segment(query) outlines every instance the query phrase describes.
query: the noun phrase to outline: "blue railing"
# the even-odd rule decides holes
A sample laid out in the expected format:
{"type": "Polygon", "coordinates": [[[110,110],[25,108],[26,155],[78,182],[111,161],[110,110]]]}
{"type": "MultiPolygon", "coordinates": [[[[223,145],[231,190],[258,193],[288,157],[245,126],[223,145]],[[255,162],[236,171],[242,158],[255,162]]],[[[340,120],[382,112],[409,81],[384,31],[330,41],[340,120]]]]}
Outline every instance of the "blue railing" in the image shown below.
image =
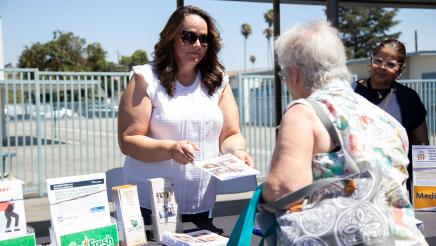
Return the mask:
{"type": "MultiPolygon", "coordinates": [[[[76,175],[105,171],[123,164],[124,157],[120,151],[117,142],[117,119],[119,99],[128,82],[128,73],[58,72],[45,72],[34,69],[2,69],[0,73],[0,137],[0,153],[5,153],[5,167],[0,166],[0,176],[5,175],[9,178],[17,178],[23,180],[25,193],[41,195],[45,194],[45,179],[53,177],[76,175]]],[[[254,157],[257,168],[261,171],[260,179],[266,176],[276,140],[275,135],[274,81],[272,76],[241,75],[233,86],[239,107],[242,131],[247,140],[250,153],[254,157]]],[[[428,111],[428,126],[431,144],[436,144],[435,134],[436,130],[435,120],[436,112],[436,80],[431,80],[401,81],[415,89],[420,95],[428,111]]],[[[287,93],[285,85],[282,85],[282,112],[291,99],[287,93]]]]}
{"type": "MultiPolygon", "coordinates": [[[[240,75],[238,79],[238,85],[233,88],[234,93],[239,107],[242,131],[248,142],[249,150],[255,161],[257,167],[261,172],[260,179],[264,178],[268,172],[274,146],[276,140],[275,135],[275,110],[274,79],[272,75],[267,76],[263,75],[240,75]]],[[[429,139],[431,145],[436,145],[436,80],[403,80],[399,82],[416,90],[423,102],[428,112],[427,121],[429,139]]],[[[282,97],[281,95],[282,106],[281,113],[285,108],[292,99],[287,93],[285,85],[282,82],[282,97]]]]}

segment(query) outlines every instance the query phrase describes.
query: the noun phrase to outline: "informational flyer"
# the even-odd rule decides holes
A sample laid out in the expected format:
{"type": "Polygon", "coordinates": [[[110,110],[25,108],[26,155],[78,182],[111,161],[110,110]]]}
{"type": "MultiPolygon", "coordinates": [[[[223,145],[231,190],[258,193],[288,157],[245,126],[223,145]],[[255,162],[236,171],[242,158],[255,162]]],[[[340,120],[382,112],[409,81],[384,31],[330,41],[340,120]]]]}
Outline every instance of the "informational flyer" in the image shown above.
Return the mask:
{"type": "Polygon", "coordinates": [[[228,154],[214,158],[194,162],[194,165],[201,168],[215,177],[220,180],[227,180],[245,176],[258,175],[259,171],[247,165],[238,158],[232,154],[228,154]]]}
{"type": "Polygon", "coordinates": [[[162,236],[164,231],[172,232],[176,232],[181,225],[180,221],[180,217],[178,213],[178,205],[175,198],[174,185],[172,178],[155,178],[153,179],[148,179],[149,188],[152,213],[151,217],[153,226],[153,237],[155,240],[162,241],[162,236]]]}
{"type": "Polygon", "coordinates": [[[436,211],[436,146],[431,146],[414,145],[412,148],[413,176],[413,202],[415,210],[424,211],[436,211]]]}
{"type": "Polygon", "coordinates": [[[26,226],[26,220],[22,189],[22,180],[5,180],[0,182],[0,240],[4,240],[21,236],[27,235],[26,226]]]}
{"type": "Polygon", "coordinates": [[[228,238],[219,235],[215,233],[206,230],[197,231],[188,233],[178,233],[164,232],[162,241],[164,245],[171,246],[177,246],[181,245],[186,246],[198,246],[202,245],[215,246],[223,246],[227,245],[228,238]]]}
{"type": "Polygon", "coordinates": [[[50,208],[51,222],[58,241],[60,236],[67,234],[73,233],[110,225],[111,224],[109,207],[106,190],[105,173],[103,173],[75,176],[47,179],[47,189],[50,208]]]}
{"type": "Polygon", "coordinates": [[[141,214],[138,196],[137,186],[128,184],[128,185],[117,186],[112,188],[113,191],[114,203],[120,240],[121,245],[130,246],[136,246],[145,245],[147,241],[145,234],[143,219],[141,214]]]}

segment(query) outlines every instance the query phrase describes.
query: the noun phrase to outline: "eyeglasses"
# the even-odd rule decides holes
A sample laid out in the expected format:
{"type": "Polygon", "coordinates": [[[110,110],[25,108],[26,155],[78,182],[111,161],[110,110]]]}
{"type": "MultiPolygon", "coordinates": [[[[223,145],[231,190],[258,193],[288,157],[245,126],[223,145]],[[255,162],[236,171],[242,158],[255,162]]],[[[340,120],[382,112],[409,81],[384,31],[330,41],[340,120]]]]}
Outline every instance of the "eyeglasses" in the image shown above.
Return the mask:
{"type": "Polygon", "coordinates": [[[379,67],[385,66],[385,67],[389,69],[393,69],[397,67],[397,65],[401,65],[404,63],[400,63],[392,60],[388,61],[386,61],[382,58],[381,57],[373,56],[371,60],[372,65],[379,67]]]}
{"type": "Polygon", "coordinates": [[[189,31],[183,30],[180,35],[181,37],[182,42],[185,44],[193,45],[198,39],[199,41],[201,46],[206,47],[207,47],[209,42],[209,38],[208,35],[197,35],[196,33],[189,31]]]}
{"type": "Polygon", "coordinates": [[[281,71],[277,72],[277,74],[282,82],[285,82],[285,76],[283,70],[279,70],[281,71]]]}
{"type": "Polygon", "coordinates": [[[280,65],[280,69],[277,73],[278,76],[283,83],[287,82],[286,81],[285,72],[283,67],[281,66],[280,65]]]}

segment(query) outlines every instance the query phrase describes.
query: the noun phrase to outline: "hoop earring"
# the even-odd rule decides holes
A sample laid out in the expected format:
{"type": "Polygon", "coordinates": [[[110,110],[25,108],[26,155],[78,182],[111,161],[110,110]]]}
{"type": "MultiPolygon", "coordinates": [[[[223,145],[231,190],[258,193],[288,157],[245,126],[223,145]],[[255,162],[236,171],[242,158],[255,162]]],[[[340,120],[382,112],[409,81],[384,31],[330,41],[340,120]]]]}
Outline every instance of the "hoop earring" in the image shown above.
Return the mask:
{"type": "Polygon", "coordinates": [[[396,80],[400,80],[402,76],[402,73],[398,73],[400,74],[396,75],[396,80]]]}

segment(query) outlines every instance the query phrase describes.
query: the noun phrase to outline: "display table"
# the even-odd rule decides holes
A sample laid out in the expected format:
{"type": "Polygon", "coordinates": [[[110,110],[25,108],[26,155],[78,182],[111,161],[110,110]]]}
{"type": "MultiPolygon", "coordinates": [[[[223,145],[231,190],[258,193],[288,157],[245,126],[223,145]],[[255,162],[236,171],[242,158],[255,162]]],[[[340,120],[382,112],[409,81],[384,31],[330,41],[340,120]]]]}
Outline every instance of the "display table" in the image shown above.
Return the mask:
{"type": "MultiPolygon", "coordinates": [[[[416,212],[416,217],[424,222],[424,230],[423,232],[429,245],[436,245],[436,212],[416,212]]],[[[238,215],[232,215],[228,216],[223,216],[215,217],[213,223],[217,228],[221,228],[225,232],[221,235],[228,237],[229,236],[238,217],[238,215]]],[[[183,228],[184,232],[190,232],[194,230],[201,229],[205,228],[197,228],[193,223],[189,222],[183,223],[183,228]]],[[[49,237],[37,237],[37,244],[49,244],[50,242],[49,237]]],[[[258,245],[261,239],[253,234],[251,245],[258,245]]],[[[149,241],[147,245],[163,245],[159,242],[149,241]]]]}

